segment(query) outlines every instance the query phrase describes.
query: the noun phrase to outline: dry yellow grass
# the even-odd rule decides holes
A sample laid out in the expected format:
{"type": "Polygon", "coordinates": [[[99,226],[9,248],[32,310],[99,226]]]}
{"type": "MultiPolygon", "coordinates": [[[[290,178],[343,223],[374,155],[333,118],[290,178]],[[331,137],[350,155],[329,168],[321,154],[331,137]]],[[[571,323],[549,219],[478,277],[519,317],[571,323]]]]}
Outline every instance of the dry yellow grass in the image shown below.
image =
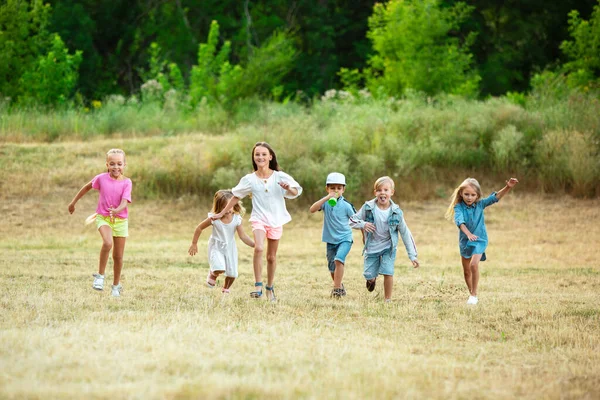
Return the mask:
{"type": "MultiPolygon", "coordinates": [[[[96,292],[91,287],[100,245],[99,235],[82,221],[95,209],[95,196],[90,194],[80,201],[75,216],[68,216],[67,205],[75,192],[57,187],[51,199],[29,198],[3,201],[0,252],[0,398],[434,398],[445,399],[550,398],[600,398],[600,265],[598,257],[600,201],[523,195],[517,190],[486,211],[490,242],[487,261],[482,264],[479,306],[465,306],[468,297],[459,262],[456,227],[443,220],[446,201],[402,204],[417,243],[422,267],[414,271],[402,251],[397,258],[393,303],[384,305],[381,281],[373,294],[364,289],[359,233],[348,260],[345,280],[348,296],[338,301],[330,298],[331,281],[326,268],[324,245],[320,242],[321,214],[309,215],[306,209],[292,209],[294,221],[286,226],[280,248],[276,287],[280,300],[277,304],[248,298],[252,288],[251,249],[240,243],[240,275],[226,301],[219,291],[202,287],[207,269],[205,253],[208,234],[200,238],[200,254],[193,258],[186,254],[196,223],[207,214],[209,204],[195,204],[189,200],[135,203],[130,207],[130,237],[126,246],[122,298],[112,299],[108,290],[96,292]]],[[[110,262],[106,281],[113,279],[110,262]]]]}

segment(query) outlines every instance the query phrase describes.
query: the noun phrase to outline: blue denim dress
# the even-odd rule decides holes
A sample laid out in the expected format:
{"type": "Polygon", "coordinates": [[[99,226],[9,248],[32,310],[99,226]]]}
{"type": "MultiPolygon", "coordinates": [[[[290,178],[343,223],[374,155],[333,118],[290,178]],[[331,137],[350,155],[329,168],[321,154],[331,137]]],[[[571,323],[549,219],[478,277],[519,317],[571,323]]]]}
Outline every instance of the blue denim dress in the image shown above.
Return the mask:
{"type": "Polygon", "coordinates": [[[459,229],[459,247],[461,256],[465,258],[469,258],[476,254],[482,254],[481,262],[486,260],[485,250],[488,244],[487,232],[484,219],[484,208],[499,201],[494,191],[491,195],[478,201],[469,207],[462,201],[454,207],[454,221],[457,227],[464,223],[470,232],[479,238],[475,241],[469,241],[468,236],[459,229]]]}

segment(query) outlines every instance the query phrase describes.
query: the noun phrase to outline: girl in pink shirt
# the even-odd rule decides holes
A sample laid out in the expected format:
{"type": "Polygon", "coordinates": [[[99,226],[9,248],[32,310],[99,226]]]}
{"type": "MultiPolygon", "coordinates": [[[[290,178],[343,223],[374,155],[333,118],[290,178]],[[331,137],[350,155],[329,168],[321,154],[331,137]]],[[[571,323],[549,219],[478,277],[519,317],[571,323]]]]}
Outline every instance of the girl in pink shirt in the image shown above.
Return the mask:
{"type": "Polygon", "coordinates": [[[104,275],[111,248],[113,252],[114,274],[111,295],[119,298],[122,289],[120,278],[123,262],[123,256],[126,239],[128,235],[128,211],[127,206],[131,201],[132,181],[123,175],[126,164],[124,151],[120,149],[112,149],[107,152],[106,159],[107,172],[98,175],[82,187],[68,206],[69,213],[73,214],[77,201],[93,188],[99,191],[99,198],[96,213],[92,217],[92,221],[95,221],[103,242],[100,252],[98,274],[94,274],[93,288],[97,290],[103,290],[104,284],[104,275]]]}

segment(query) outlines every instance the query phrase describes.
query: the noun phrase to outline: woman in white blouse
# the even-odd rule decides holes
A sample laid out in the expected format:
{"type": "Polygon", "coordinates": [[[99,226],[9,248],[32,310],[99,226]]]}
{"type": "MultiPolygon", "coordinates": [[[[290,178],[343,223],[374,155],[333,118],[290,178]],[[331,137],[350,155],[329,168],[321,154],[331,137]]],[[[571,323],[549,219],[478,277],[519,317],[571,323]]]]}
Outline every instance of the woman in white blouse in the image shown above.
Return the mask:
{"type": "Polygon", "coordinates": [[[251,297],[258,298],[262,297],[262,262],[265,239],[267,240],[267,283],[265,287],[268,298],[272,301],[276,301],[273,285],[276,267],[276,257],[278,246],[283,230],[283,225],[291,221],[291,217],[285,206],[285,198],[294,199],[302,193],[302,187],[289,175],[281,171],[277,161],[275,152],[267,142],[257,142],[252,149],[252,161],[254,172],[244,176],[232,190],[234,196],[229,201],[224,210],[212,216],[212,220],[219,219],[239,202],[239,200],[250,194],[252,195],[252,211],[250,220],[254,236],[255,244],[253,262],[255,281],[255,291],[250,293],[251,297]]]}

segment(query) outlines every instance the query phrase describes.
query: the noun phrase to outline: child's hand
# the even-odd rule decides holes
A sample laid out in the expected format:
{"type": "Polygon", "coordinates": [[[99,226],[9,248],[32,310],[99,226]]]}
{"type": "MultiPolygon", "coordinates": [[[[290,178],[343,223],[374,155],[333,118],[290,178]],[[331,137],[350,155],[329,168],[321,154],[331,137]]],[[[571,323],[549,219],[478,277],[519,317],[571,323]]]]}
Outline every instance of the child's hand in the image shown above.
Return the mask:
{"type": "Polygon", "coordinates": [[[370,233],[374,233],[376,230],[376,228],[374,224],[370,222],[366,222],[364,228],[365,231],[370,233]]]}
{"type": "Polygon", "coordinates": [[[220,213],[212,215],[210,218],[210,219],[214,221],[214,220],[218,220],[222,218],[224,214],[222,213],[224,212],[220,212],[220,213]]]}
{"type": "Polygon", "coordinates": [[[514,187],[519,181],[515,178],[510,178],[507,182],[506,180],[506,185],[510,188],[514,187]]]}
{"type": "Polygon", "coordinates": [[[70,214],[74,214],[73,213],[75,210],[75,205],[71,203],[68,206],[68,210],[70,214]]]}
{"type": "Polygon", "coordinates": [[[419,259],[414,259],[416,260],[412,260],[413,267],[415,268],[419,268],[420,264],[418,260],[419,259]]]}
{"type": "Polygon", "coordinates": [[[286,191],[290,189],[290,184],[283,181],[281,181],[277,183],[281,186],[279,187],[282,187],[285,191],[286,189],[286,191]]]}
{"type": "Polygon", "coordinates": [[[470,241],[476,241],[478,238],[479,237],[473,234],[468,234],[467,236],[470,241]]]}
{"type": "Polygon", "coordinates": [[[192,244],[189,249],[188,252],[190,256],[195,256],[193,255],[197,254],[198,250],[197,244],[192,244]]]}
{"type": "Polygon", "coordinates": [[[110,222],[113,223],[115,222],[115,218],[116,210],[113,206],[108,207],[109,213],[110,222]]]}

